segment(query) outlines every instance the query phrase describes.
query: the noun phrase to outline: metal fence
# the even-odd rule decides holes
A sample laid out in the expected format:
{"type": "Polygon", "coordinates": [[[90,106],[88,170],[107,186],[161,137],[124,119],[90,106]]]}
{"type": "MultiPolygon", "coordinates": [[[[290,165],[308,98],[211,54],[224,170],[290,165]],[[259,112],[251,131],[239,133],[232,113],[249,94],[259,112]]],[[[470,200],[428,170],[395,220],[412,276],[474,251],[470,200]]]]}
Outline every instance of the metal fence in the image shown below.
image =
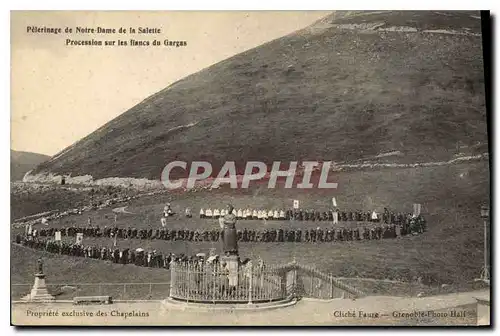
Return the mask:
{"type": "Polygon", "coordinates": [[[200,264],[202,265],[177,263],[172,265],[171,272],[171,286],[170,297],[179,300],[190,302],[223,303],[249,303],[268,302],[285,299],[290,294],[290,285],[287,281],[286,274],[281,269],[270,266],[260,267],[249,264],[236,270],[232,273],[226,268],[217,263],[213,264],[200,264]]]}
{"type": "Polygon", "coordinates": [[[323,299],[344,298],[355,298],[362,297],[366,295],[364,292],[354,287],[349,285],[335,277],[329,274],[324,273],[312,267],[300,265],[294,262],[284,265],[278,268],[287,273],[287,283],[292,287],[288,290],[291,291],[295,297],[303,297],[323,299]]]}
{"type": "MultiPolygon", "coordinates": [[[[284,299],[291,296],[324,299],[347,297],[359,297],[365,295],[362,292],[329,275],[320,272],[310,267],[291,264],[283,266],[257,265],[241,267],[231,276],[228,269],[217,263],[211,264],[205,263],[200,266],[193,264],[173,263],[171,270],[171,282],[159,283],[79,283],[47,284],[48,291],[59,300],[70,300],[76,296],[84,296],[107,295],[111,296],[116,300],[160,300],[169,296],[175,299],[194,302],[207,302],[216,303],[220,302],[249,303],[270,302],[284,299]]],[[[13,300],[17,300],[30,292],[33,284],[11,284],[11,294],[13,300]]]]}
{"type": "Polygon", "coordinates": [[[297,283],[296,292],[300,297],[304,297],[322,299],[347,298],[352,298],[359,297],[354,293],[350,292],[343,289],[338,286],[338,282],[334,278],[326,277],[325,278],[316,276],[316,275],[299,272],[297,279],[297,283]]]}
{"type": "MultiPolygon", "coordinates": [[[[383,289],[379,281],[371,279],[372,287],[368,287],[360,281],[364,279],[340,279],[307,266],[300,265],[294,262],[284,265],[277,266],[265,265],[252,265],[252,263],[239,267],[233,273],[219,263],[172,263],[170,282],[158,283],[83,283],[47,284],[49,292],[59,300],[70,300],[76,296],[108,295],[117,300],[161,300],[170,297],[179,300],[190,302],[223,303],[255,303],[276,301],[292,297],[305,297],[322,299],[345,298],[355,298],[367,295],[356,287],[369,288],[380,293],[384,289],[389,290],[395,286],[406,286],[397,282],[384,283],[383,289]],[[375,284],[378,288],[372,288],[375,284]]],[[[30,292],[32,284],[11,284],[11,291],[12,299],[17,300],[30,292]]]]}
{"type": "MultiPolygon", "coordinates": [[[[160,300],[167,297],[170,289],[170,282],[164,283],[85,283],[47,284],[47,288],[50,293],[55,296],[57,300],[71,300],[76,296],[84,296],[107,295],[112,297],[116,300],[160,300]]],[[[17,300],[30,293],[33,284],[11,284],[11,294],[12,300],[17,300]]]]}

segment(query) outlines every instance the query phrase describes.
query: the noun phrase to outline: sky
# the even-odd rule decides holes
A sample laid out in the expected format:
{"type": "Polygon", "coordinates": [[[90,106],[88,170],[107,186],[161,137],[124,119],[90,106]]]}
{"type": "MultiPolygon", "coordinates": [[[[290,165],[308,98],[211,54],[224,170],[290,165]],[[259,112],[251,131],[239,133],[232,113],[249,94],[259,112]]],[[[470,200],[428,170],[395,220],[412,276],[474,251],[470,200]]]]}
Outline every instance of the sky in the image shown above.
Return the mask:
{"type": "Polygon", "coordinates": [[[153,94],[163,89],[175,81],[234,55],[305,27],[329,14],[325,11],[275,12],[140,12],[125,11],[109,12],[46,11],[41,12],[20,11],[11,13],[11,149],[54,155],[153,94]],[[66,45],[66,40],[92,40],[98,40],[173,40],[187,41],[187,47],[76,46],[66,45]],[[110,34],[75,33],[77,27],[117,29],[122,28],[161,28],[161,34],[110,34]],[[32,33],[33,29],[27,27],[45,28],[61,28],[63,33],[32,33]],[[73,29],[73,33],[65,33],[65,27],[73,29]]]}

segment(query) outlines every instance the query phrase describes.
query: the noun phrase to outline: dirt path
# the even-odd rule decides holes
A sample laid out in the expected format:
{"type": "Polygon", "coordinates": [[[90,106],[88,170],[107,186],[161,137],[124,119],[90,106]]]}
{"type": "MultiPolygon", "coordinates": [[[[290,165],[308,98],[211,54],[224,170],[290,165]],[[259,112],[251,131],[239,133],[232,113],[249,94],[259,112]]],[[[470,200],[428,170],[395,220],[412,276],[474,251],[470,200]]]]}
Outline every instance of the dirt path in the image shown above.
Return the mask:
{"type": "Polygon", "coordinates": [[[17,325],[29,324],[34,325],[64,324],[83,325],[459,325],[476,324],[475,297],[489,295],[489,291],[475,291],[471,292],[420,298],[371,297],[355,300],[338,299],[329,301],[302,300],[293,306],[273,310],[251,311],[219,311],[207,312],[171,306],[160,301],[125,303],[118,303],[107,306],[75,306],[66,303],[42,304],[12,304],[12,322],[17,325]],[[42,313],[57,313],[60,317],[48,316],[38,317],[42,313]],[[61,316],[64,314],[85,314],[85,317],[61,316]]]}
{"type": "Polygon", "coordinates": [[[114,208],[112,211],[116,213],[122,213],[131,214],[135,214],[135,213],[124,210],[128,207],[126,206],[125,206],[123,207],[114,208]]]}

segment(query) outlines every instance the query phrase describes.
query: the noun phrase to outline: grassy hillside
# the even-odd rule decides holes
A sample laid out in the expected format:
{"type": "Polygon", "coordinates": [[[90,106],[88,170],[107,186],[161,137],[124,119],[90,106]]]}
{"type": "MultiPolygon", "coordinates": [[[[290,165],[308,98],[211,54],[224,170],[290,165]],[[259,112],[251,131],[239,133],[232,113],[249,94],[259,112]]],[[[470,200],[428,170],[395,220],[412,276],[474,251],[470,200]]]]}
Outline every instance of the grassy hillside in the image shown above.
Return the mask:
{"type": "MultiPolygon", "coordinates": [[[[242,243],[240,247],[242,257],[260,257],[272,264],[288,262],[295,257],[300,263],[310,265],[339,276],[402,279],[421,277],[434,286],[442,284],[453,284],[455,290],[466,290],[471,289],[473,279],[477,277],[481,269],[483,254],[483,228],[479,213],[480,205],[489,203],[489,170],[487,162],[449,166],[338,173],[339,189],[299,193],[295,190],[254,188],[243,191],[222,190],[174,195],[167,194],[141,198],[129,203],[127,209],[131,214],[119,214],[118,225],[124,227],[159,227],[162,210],[165,203],[170,200],[175,212],[183,214],[185,207],[191,207],[196,214],[200,208],[221,207],[231,201],[236,207],[267,208],[289,208],[293,199],[299,199],[303,208],[326,209],[330,204],[331,197],[336,196],[340,209],[381,210],[386,206],[396,211],[412,211],[412,202],[422,203],[422,212],[427,219],[429,230],[424,235],[395,240],[311,244],[275,243],[242,243]]],[[[141,247],[166,252],[185,253],[207,252],[210,247],[220,248],[216,243],[196,243],[131,240],[118,242],[120,247],[141,247]]],[[[73,216],[50,224],[56,227],[69,224],[85,226],[89,215],[93,222],[102,226],[113,225],[114,214],[111,209],[105,209],[78,216],[73,216]]],[[[207,228],[219,227],[215,220],[186,219],[181,216],[170,220],[168,226],[179,228],[207,228]]],[[[240,221],[237,227],[276,226],[277,222],[240,221]]],[[[306,228],[329,225],[322,222],[279,223],[277,224],[306,228]]],[[[95,239],[87,243],[106,247],[112,243],[110,239],[95,239]]]]}
{"type": "Polygon", "coordinates": [[[11,200],[11,219],[16,219],[52,210],[58,210],[62,211],[75,208],[79,208],[93,204],[100,205],[104,200],[119,197],[131,196],[136,192],[133,190],[127,190],[123,188],[107,186],[98,186],[88,187],[76,185],[68,185],[62,186],[58,185],[22,183],[12,183],[10,196],[11,200]]]}
{"type": "MultiPolygon", "coordinates": [[[[58,299],[71,299],[75,296],[82,295],[99,295],[99,286],[90,284],[107,283],[169,283],[170,274],[168,271],[160,269],[140,268],[130,265],[121,265],[82,258],[74,258],[67,256],[32,250],[28,248],[11,244],[11,284],[26,284],[31,286],[11,286],[12,299],[18,299],[28,294],[34,281],[34,274],[37,269],[37,259],[42,258],[44,262],[44,271],[49,288],[52,294],[57,294],[58,299]],[[77,287],[71,285],[75,284],[88,284],[77,287]],[[70,287],[63,286],[70,285],[70,287]]],[[[101,286],[102,293],[120,298],[147,298],[149,294],[149,285],[139,286],[128,285],[128,295],[124,297],[123,292],[123,286],[114,285],[101,286]]],[[[156,285],[151,292],[161,299],[168,291],[168,285],[156,285]]]]}
{"type": "MultiPolygon", "coordinates": [[[[399,162],[450,160],[455,154],[475,154],[487,151],[486,125],[480,21],[473,12],[379,12],[375,13],[343,12],[333,14],[310,27],[243,53],[190,76],[153,95],[38,167],[35,172],[70,173],[74,176],[88,174],[96,178],[118,176],[157,179],[166,163],[173,160],[209,160],[216,170],[225,160],[234,160],[240,166],[249,160],[274,161],[332,160],[340,162],[352,162],[395,151],[399,162]]],[[[238,208],[287,208],[298,198],[303,208],[327,209],[334,195],[341,209],[382,210],[384,206],[397,211],[411,211],[412,203],[420,203],[430,229],[424,235],[394,240],[334,243],[325,248],[326,244],[241,244],[241,256],[260,257],[273,264],[287,262],[295,257],[300,263],[310,265],[339,276],[395,279],[421,277],[434,286],[451,283],[454,290],[469,290],[481,270],[483,235],[479,209],[490,200],[489,162],[480,162],[427,167],[338,172],[330,174],[339,187],[335,190],[313,189],[268,189],[263,184],[244,190],[219,190],[156,195],[131,201],[127,208],[132,214],[118,215],[118,225],[125,227],[158,226],[164,203],[170,201],[178,214],[190,206],[196,214],[200,208],[221,207],[230,202],[238,208]]],[[[119,279],[156,279],[160,275],[141,268],[80,261],[73,265],[68,257],[53,257],[48,268],[61,264],[60,279],[77,280],[75,267],[82,267],[81,280],[109,281],[119,279]]],[[[77,192],[70,194],[55,187],[46,193],[13,191],[13,212],[24,215],[88,202],[89,194],[77,192]]],[[[176,253],[195,253],[215,246],[209,243],[192,244],[176,242],[130,240],[119,242],[120,246],[141,247],[176,253]]],[[[70,224],[86,225],[88,215],[101,226],[112,224],[112,209],[105,209],[50,222],[54,226],[70,224]]],[[[40,253],[17,252],[14,248],[12,278],[24,282],[31,280],[30,260],[40,253]]],[[[217,222],[179,217],[168,221],[171,227],[217,227],[217,222]]],[[[238,226],[276,225],[272,222],[249,221],[238,226]]],[[[103,245],[110,244],[109,240],[97,239],[87,243],[103,245]]],[[[305,227],[319,223],[293,223],[305,227]]]]}
{"type": "Polygon", "coordinates": [[[11,181],[21,180],[28,171],[31,170],[41,163],[48,160],[50,157],[46,155],[36,153],[17,151],[11,150],[11,181]]]}
{"type": "Polygon", "coordinates": [[[234,160],[240,168],[248,160],[274,161],[315,160],[349,161],[398,150],[403,154],[398,160],[408,162],[448,159],[459,151],[484,152],[487,144],[482,53],[479,14],[466,12],[379,12],[375,13],[342,12],[333,14],[310,27],[230,58],[173,84],[148,98],[65,150],[53,159],[39,166],[35,172],[70,173],[74,176],[88,174],[96,178],[119,176],[158,179],[165,164],[173,160],[209,160],[217,169],[227,160],[234,160]]]}

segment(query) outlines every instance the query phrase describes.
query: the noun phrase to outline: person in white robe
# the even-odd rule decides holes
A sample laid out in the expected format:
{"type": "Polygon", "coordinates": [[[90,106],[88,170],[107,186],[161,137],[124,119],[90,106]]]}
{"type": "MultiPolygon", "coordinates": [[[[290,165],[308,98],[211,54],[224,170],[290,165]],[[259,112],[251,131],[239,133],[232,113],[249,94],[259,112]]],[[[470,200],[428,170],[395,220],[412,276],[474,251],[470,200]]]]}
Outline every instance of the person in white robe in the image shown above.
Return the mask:
{"type": "Polygon", "coordinates": [[[166,227],[167,222],[165,217],[162,217],[161,219],[161,223],[162,227],[166,227]]]}
{"type": "Polygon", "coordinates": [[[279,214],[278,210],[275,210],[273,213],[273,219],[275,220],[279,220],[279,214]]]}
{"type": "Polygon", "coordinates": [[[200,218],[204,218],[205,216],[204,209],[203,208],[201,209],[200,210],[199,214],[200,218]]]}
{"type": "Polygon", "coordinates": [[[220,216],[220,211],[219,209],[215,209],[213,212],[213,218],[218,219],[220,216]]]}
{"type": "Polygon", "coordinates": [[[212,210],[211,209],[207,209],[205,212],[205,217],[208,218],[212,218],[213,216],[212,210]]]}
{"type": "Polygon", "coordinates": [[[164,207],[163,211],[164,213],[164,217],[167,217],[171,214],[169,213],[170,207],[170,203],[167,203],[164,207]]]}
{"type": "Polygon", "coordinates": [[[338,210],[336,209],[334,209],[332,213],[332,220],[334,225],[338,224],[338,210]]]}
{"type": "Polygon", "coordinates": [[[242,219],[243,215],[243,213],[242,209],[238,209],[237,213],[236,215],[237,219],[242,219]]]}
{"type": "Polygon", "coordinates": [[[258,213],[258,211],[257,210],[253,210],[252,215],[252,219],[257,219],[259,218],[258,213]]]}

